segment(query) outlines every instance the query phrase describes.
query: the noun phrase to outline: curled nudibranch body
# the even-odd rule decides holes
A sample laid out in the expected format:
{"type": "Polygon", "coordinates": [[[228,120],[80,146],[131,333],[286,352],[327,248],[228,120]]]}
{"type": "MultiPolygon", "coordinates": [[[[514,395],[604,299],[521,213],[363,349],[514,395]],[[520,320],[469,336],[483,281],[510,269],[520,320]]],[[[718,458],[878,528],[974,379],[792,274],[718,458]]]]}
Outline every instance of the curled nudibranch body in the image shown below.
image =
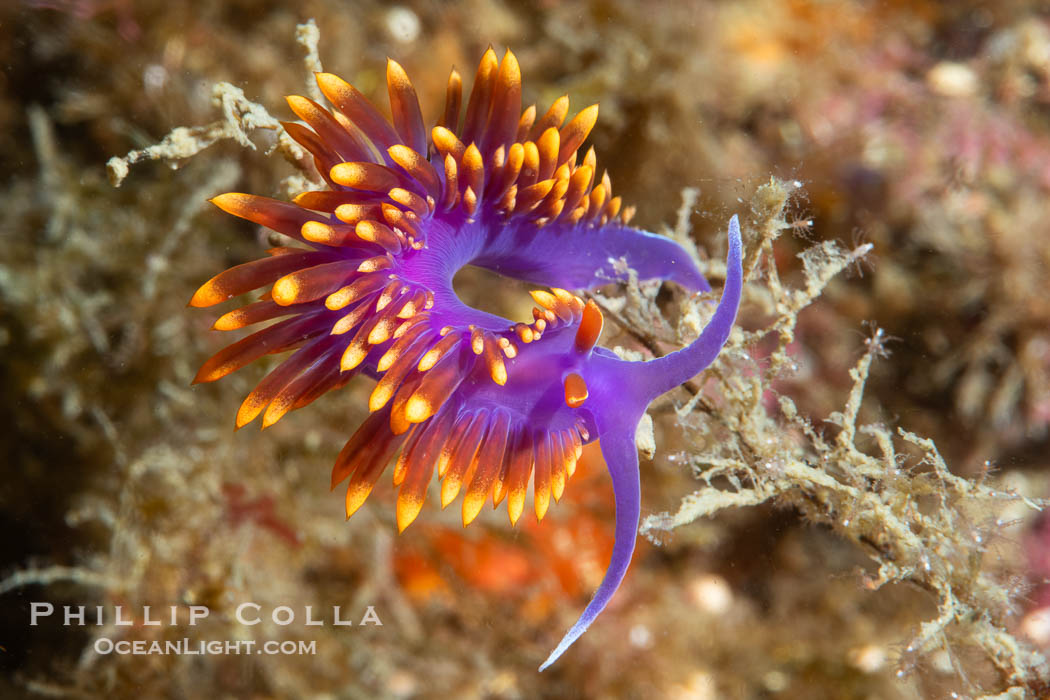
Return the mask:
{"type": "Polygon", "coordinates": [[[442,508],[462,494],[462,522],[470,524],[488,501],[505,504],[512,525],[523,514],[529,482],[538,519],[561,496],[585,444],[598,439],[614,485],[617,513],[614,551],[606,576],[586,610],[541,668],[559,657],[601,612],[622,580],[633,553],[640,511],[638,460],[634,440],[636,425],[651,400],[694,376],[713,360],[729,336],[741,295],[741,243],[736,217],[730,221],[727,281],[717,310],[699,338],[686,348],[650,362],[628,362],[596,344],[603,324],[599,309],[572,293],[626,277],[624,262],[642,278],[671,280],[694,292],[710,289],[689,255],[673,241],[627,226],[632,212],[613,195],[608,175],[598,176],[594,151],[579,152],[596,119],[598,106],[587,107],[566,122],[569,99],[560,97],[541,117],[533,106],[522,111],[520,69],[511,51],[500,60],[490,48],[482,59],[461,120],[461,76],[452,71],[442,121],[427,132],[414,89],[398,63],[388,62],[387,77],[392,118],[389,122],[359,91],[332,74],[319,73],[316,81],[334,111],[301,96],[287,99],[299,121],[283,126],[310,154],[328,189],[302,193],[291,203],[234,192],[212,199],[219,208],[283,234],[298,244],[271,249],[265,258],[233,267],[202,285],[190,305],[210,306],[264,286],[269,289],[256,301],[222,315],[213,327],[225,331],[275,321],[218,352],[201,366],[196,382],[214,381],[267,354],[294,351],[245,398],[236,417],[238,428],[262,415],[263,428],[363,373],[377,381],[369,399],[370,414],[339,453],[332,471],[332,487],[345,482],[347,518],[359,508],[392,461],[399,531],[416,519],[435,473],[439,477],[442,508]],[[534,291],[533,319],[518,323],[464,305],[452,289],[453,275],[468,264],[550,288],[534,291]]]}

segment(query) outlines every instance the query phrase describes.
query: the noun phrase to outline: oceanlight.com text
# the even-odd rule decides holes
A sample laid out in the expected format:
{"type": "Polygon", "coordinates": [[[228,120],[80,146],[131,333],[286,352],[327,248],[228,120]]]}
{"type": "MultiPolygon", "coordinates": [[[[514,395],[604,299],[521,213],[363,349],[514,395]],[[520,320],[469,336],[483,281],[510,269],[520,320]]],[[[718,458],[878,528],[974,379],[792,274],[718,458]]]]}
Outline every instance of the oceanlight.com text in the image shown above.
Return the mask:
{"type": "Polygon", "coordinates": [[[248,655],[256,654],[269,655],[316,655],[316,641],[294,640],[275,641],[271,640],[260,642],[256,640],[193,640],[186,638],[179,640],[152,641],[142,640],[114,640],[104,636],[95,641],[93,647],[96,653],[102,655],[116,654],[121,655],[248,655]]]}

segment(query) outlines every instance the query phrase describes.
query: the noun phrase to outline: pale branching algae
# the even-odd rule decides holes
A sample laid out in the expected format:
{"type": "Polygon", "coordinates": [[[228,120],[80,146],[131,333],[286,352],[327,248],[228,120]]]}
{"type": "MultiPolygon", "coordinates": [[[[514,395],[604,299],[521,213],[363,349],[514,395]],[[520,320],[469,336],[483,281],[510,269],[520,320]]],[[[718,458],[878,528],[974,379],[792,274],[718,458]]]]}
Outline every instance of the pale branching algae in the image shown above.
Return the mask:
{"type": "Polygon", "coordinates": [[[305,192],[291,203],[231,192],[212,200],[219,208],[283,234],[299,245],[269,249],[267,257],[226,270],[200,287],[190,304],[208,307],[268,285],[259,300],[220,316],[213,328],[226,331],[280,319],[218,352],[201,367],[196,382],[212,382],[268,354],[294,351],[256,386],[239,408],[238,427],[261,415],[264,427],[363,373],[377,381],[368,403],[371,414],[349,439],[332,468],[332,486],[347,481],[346,516],[360,507],[393,458],[398,528],[403,531],[417,516],[435,470],[443,508],[463,492],[462,519],[468,525],[488,502],[505,503],[512,524],[522,515],[530,480],[536,516],[542,519],[552,498],[559,500],[585,444],[598,439],[613,483],[616,503],[615,545],[607,572],[590,604],[540,669],[550,665],[587,629],[617,590],[631,559],[639,524],[640,490],[635,430],[649,402],[698,374],[718,355],[730,332],[741,296],[741,240],[735,216],[730,222],[726,284],[716,310],[697,340],[679,351],[647,362],[628,362],[596,344],[604,322],[597,306],[565,290],[585,290],[636,274],[639,280],[670,280],[695,293],[711,290],[688,253],[670,239],[628,227],[632,211],[613,196],[608,175],[598,178],[593,148],[577,156],[597,117],[597,105],[582,110],[566,123],[569,101],[563,96],[539,117],[534,106],[522,110],[519,65],[509,50],[500,61],[490,48],[483,56],[461,120],[461,76],[451,72],[443,117],[428,135],[414,88],[399,63],[387,62],[391,121],[353,87],[331,73],[317,73],[317,83],[334,111],[298,95],[287,99],[299,122],[283,123],[287,133],[308,151],[329,189],[305,192]],[[453,291],[453,275],[468,264],[551,289],[531,292],[537,304],[530,323],[514,322],[465,305],[453,291]]]}

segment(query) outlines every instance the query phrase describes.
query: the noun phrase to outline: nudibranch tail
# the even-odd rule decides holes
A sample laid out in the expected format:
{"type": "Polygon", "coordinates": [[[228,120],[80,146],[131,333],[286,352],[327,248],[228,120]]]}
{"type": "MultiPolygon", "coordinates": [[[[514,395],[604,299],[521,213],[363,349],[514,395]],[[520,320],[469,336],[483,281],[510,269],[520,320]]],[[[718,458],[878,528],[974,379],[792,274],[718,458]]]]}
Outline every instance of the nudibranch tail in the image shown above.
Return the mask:
{"type": "Polygon", "coordinates": [[[491,47],[482,57],[461,118],[463,80],[452,70],[441,120],[428,133],[413,85],[401,65],[390,59],[386,72],[391,118],[387,119],[361,92],[333,74],[317,73],[317,84],[331,108],[297,95],[287,100],[298,121],[281,124],[309,154],[326,189],[301,193],[291,203],[249,194],[226,193],[211,200],[220,209],[286,236],[292,243],[214,276],[194,294],[189,305],[205,308],[262,288],[262,296],[219,317],[213,328],[226,332],[267,323],[204,362],[194,382],[212,382],[270,354],[291,353],[259,382],[237,410],[237,428],[261,417],[264,428],[362,374],[377,381],[367,401],[369,414],[341,449],[332,471],[332,487],[346,482],[346,516],[359,510],[391,461],[397,495],[396,522],[401,532],[415,521],[436,474],[443,508],[460,497],[464,526],[477,518],[486,503],[505,504],[512,526],[523,514],[530,484],[535,515],[540,520],[562,495],[586,444],[601,437],[616,491],[618,519],[614,557],[600,590],[551,661],[588,627],[616,589],[630,561],[638,519],[638,469],[632,443],[635,427],[650,399],[707,366],[726,339],[739,298],[739,231],[734,218],[730,226],[730,271],[720,307],[699,340],[678,353],[647,363],[626,363],[598,345],[603,320],[597,306],[570,292],[629,278],[671,280],[694,292],[711,290],[690,255],[672,240],[630,227],[633,210],[614,195],[608,173],[599,174],[594,148],[581,150],[598,116],[595,104],[569,118],[569,98],[559,97],[541,117],[533,105],[522,110],[521,70],[512,51],[499,60],[491,47]],[[452,286],[454,274],[468,264],[549,288],[533,292],[532,320],[516,322],[464,305],[452,286]]]}
{"type": "Polygon", "coordinates": [[[732,216],[728,231],[729,244],[726,281],[721,298],[711,320],[693,343],[679,351],[649,362],[627,362],[613,356],[597,359],[589,374],[597,400],[593,409],[603,456],[613,482],[616,507],[615,543],[610,562],[602,582],[584,611],[540,668],[541,672],[553,663],[581,636],[607,605],[623,580],[634,550],[640,515],[640,478],[635,433],[639,421],[651,401],[696,375],[711,363],[727,340],[738,310],[742,289],[742,243],[737,216],[732,216]]]}

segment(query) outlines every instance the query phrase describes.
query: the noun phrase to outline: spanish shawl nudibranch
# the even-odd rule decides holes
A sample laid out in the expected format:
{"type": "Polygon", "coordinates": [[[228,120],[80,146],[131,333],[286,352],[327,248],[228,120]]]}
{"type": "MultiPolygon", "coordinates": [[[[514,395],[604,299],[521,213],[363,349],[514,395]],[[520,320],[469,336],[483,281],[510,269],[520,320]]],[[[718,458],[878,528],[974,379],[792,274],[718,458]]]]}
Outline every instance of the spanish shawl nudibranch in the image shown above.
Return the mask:
{"type": "Polygon", "coordinates": [[[279,232],[302,245],[269,249],[269,257],[228,269],[201,286],[189,304],[207,307],[270,284],[260,300],[220,316],[213,328],[226,331],[283,318],[225,348],[204,363],[194,382],[212,382],[265,355],[296,350],[257,385],[237,411],[238,428],[263,414],[263,428],[363,373],[378,380],[368,402],[371,413],[340,451],[332,472],[332,487],[348,479],[346,517],[358,510],[393,456],[399,531],[416,519],[436,468],[443,508],[463,490],[462,522],[471,523],[490,497],[495,507],[505,500],[512,525],[522,514],[530,478],[537,518],[561,495],[585,444],[598,439],[614,485],[616,508],[615,545],[606,575],[586,609],[540,669],[548,667],[586,630],[616,592],[632,557],[640,514],[639,462],[635,445],[635,429],[649,402],[699,373],[716,357],[730,333],[741,295],[741,242],[736,216],[729,223],[728,275],[719,305],[699,338],[683,350],[646,362],[628,362],[596,344],[604,322],[597,306],[565,290],[586,289],[627,277],[623,261],[643,279],[671,280],[694,292],[711,290],[689,255],[671,240],[627,226],[631,213],[612,192],[607,174],[597,181],[593,147],[578,161],[577,153],[597,119],[597,105],[586,108],[564,125],[569,100],[562,96],[539,118],[533,105],[522,111],[519,65],[509,50],[500,62],[491,48],[483,55],[461,123],[461,77],[452,70],[443,116],[428,138],[415,91],[399,63],[388,61],[387,78],[392,117],[389,122],[360,92],[333,74],[317,73],[317,83],[334,112],[302,96],[287,98],[300,122],[283,123],[286,132],[310,153],[329,190],[300,193],[292,203],[232,192],[211,200],[223,210],[279,232]],[[532,323],[517,323],[464,305],[453,290],[452,276],[466,264],[552,288],[536,292],[532,323]]]}

